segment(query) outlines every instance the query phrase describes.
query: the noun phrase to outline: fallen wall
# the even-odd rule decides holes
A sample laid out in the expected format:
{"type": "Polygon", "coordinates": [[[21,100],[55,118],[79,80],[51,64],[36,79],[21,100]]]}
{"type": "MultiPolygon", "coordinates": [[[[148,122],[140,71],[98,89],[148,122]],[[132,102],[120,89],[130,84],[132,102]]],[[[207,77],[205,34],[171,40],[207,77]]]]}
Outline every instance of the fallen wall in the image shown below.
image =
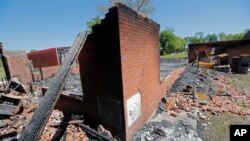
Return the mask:
{"type": "Polygon", "coordinates": [[[98,119],[110,129],[116,131],[118,131],[122,140],[131,140],[133,135],[141,128],[152,115],[159,103],[161,98],[166,95],[167,92],[173,83],[183,71],[183,69],[179,69],[172,72],[167,78],[160,82],[160,58],[158,45],[159,41],[159,32],[160,26],[153,21],[140,15],[125,5],[119,4],[118,5],[110,9],[102,21],[102,23],[93,27],[93,32],[88,38],[79,56],[80,75],[81,75],[82,86],[84,93],[84,103],[82,107],[83,111],[86,115],[91,116],[98,119]]]}

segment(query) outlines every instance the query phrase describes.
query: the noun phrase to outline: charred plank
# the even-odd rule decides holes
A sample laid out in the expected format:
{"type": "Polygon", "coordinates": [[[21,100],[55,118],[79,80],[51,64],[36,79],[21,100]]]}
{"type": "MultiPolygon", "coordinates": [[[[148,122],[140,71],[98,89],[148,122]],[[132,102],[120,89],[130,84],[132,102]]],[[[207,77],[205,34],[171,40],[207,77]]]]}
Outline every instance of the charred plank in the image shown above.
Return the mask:
{"type": "Polygon", "coordinates": [[[81,128],[87,133],[93,137],[98,139],[101,140],[109,141],[113,141],[113,139],[109,138],[109,137],[102,134],[93,129],[88,126],[84,124],[79,124],[80,129],[81,128]]]}

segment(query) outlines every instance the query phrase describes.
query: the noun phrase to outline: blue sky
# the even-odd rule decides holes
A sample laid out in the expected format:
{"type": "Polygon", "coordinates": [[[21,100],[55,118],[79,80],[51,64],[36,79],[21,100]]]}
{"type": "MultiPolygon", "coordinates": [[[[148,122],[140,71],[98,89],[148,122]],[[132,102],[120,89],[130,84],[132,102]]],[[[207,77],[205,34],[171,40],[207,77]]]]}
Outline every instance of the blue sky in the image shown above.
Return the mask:
{"type": "MultiPolygon", "coordinates": [[[[0,41],[3,42],[5,49],[19,49],[28,51],[31,49],[43,49],[53,47],[68,46],[72,44],[77,33],[86,29],[86,22],[100,13],[97,10],[98,5],[107,3],[107,0],[0,0],[0,41]]],[[[250,0],[151,0],[155,10],[150,17],[161,25],[161,30],[167,27],[174,28],[176,35],[183,37],[193,35],[197,32],[212,33],[218,33],[222,32],[229,33],[236,33],[241,32],[250,27],[250,0]]]]}

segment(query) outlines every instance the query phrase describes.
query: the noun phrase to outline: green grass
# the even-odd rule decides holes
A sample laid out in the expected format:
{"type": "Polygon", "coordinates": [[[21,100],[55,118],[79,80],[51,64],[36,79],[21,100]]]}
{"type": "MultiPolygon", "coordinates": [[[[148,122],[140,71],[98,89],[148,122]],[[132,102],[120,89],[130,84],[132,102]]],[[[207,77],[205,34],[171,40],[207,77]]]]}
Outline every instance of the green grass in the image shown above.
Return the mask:
{"type": "Polygon", "coordinates": [[[177,53],[173,54],[168,54],[161,56],[161,58],[172,59],[183,59],[187,58],[187,53],[177,53]]]}
{"type": "Polygon", "coordinates": [[[0,59],[0,79],[6,76],[5,75],[5,74],[2,62],[0,59]]]}
{"type": "Polygon", "coordinates": [[[230,124],[240,124],[245,123],[245,119],[246,117],[237,116],[231,115],[227,113],[223,113],[219,116],[212,115],[210,120],[211,124],[206,130],[198,130],[199,134],[204,141],[225,141],[229,140],[229,128],[230,124]]]}
{"type": "Polygon", "coordinates": [[[246,89],[250,90],[249,85],[250,87],[250,73],[246,74],[242,74],[241,76],[230,81],[231,84],[236,85],[237,88],[240,89],[246,89]]]}

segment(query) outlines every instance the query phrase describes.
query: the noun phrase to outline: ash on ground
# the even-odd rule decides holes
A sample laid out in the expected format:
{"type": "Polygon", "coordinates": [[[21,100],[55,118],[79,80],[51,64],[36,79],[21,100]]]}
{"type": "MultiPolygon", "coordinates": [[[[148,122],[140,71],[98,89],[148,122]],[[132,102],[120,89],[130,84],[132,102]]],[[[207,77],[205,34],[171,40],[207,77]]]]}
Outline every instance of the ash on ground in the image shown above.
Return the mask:
{"type": "MultiPolygon", "coordinates": [[[[69,95],[73,96],[77,96],[82,97],[83,95],[82,87],[81,82],[80,74],[78,73],[71,73],[67,78],[66,83],[65,81],[64,91],[66,91],[69,95]]],[[[54,78],[52,77],[50,78],[49,78],[43,81],[42,80],[37,82],[33,82],[33,85],[37,85],[43,87],[47,87],[48,89],[49,85],[49,82],[54,78]]]]}
{"type": "Polygon", "coordinates": [[[179,68],[187,65],[188,63],[186,59],[167,59],[161,58],[160,61],[160,80],[162,80],[168,76],[171,72],[179,68]]]}

